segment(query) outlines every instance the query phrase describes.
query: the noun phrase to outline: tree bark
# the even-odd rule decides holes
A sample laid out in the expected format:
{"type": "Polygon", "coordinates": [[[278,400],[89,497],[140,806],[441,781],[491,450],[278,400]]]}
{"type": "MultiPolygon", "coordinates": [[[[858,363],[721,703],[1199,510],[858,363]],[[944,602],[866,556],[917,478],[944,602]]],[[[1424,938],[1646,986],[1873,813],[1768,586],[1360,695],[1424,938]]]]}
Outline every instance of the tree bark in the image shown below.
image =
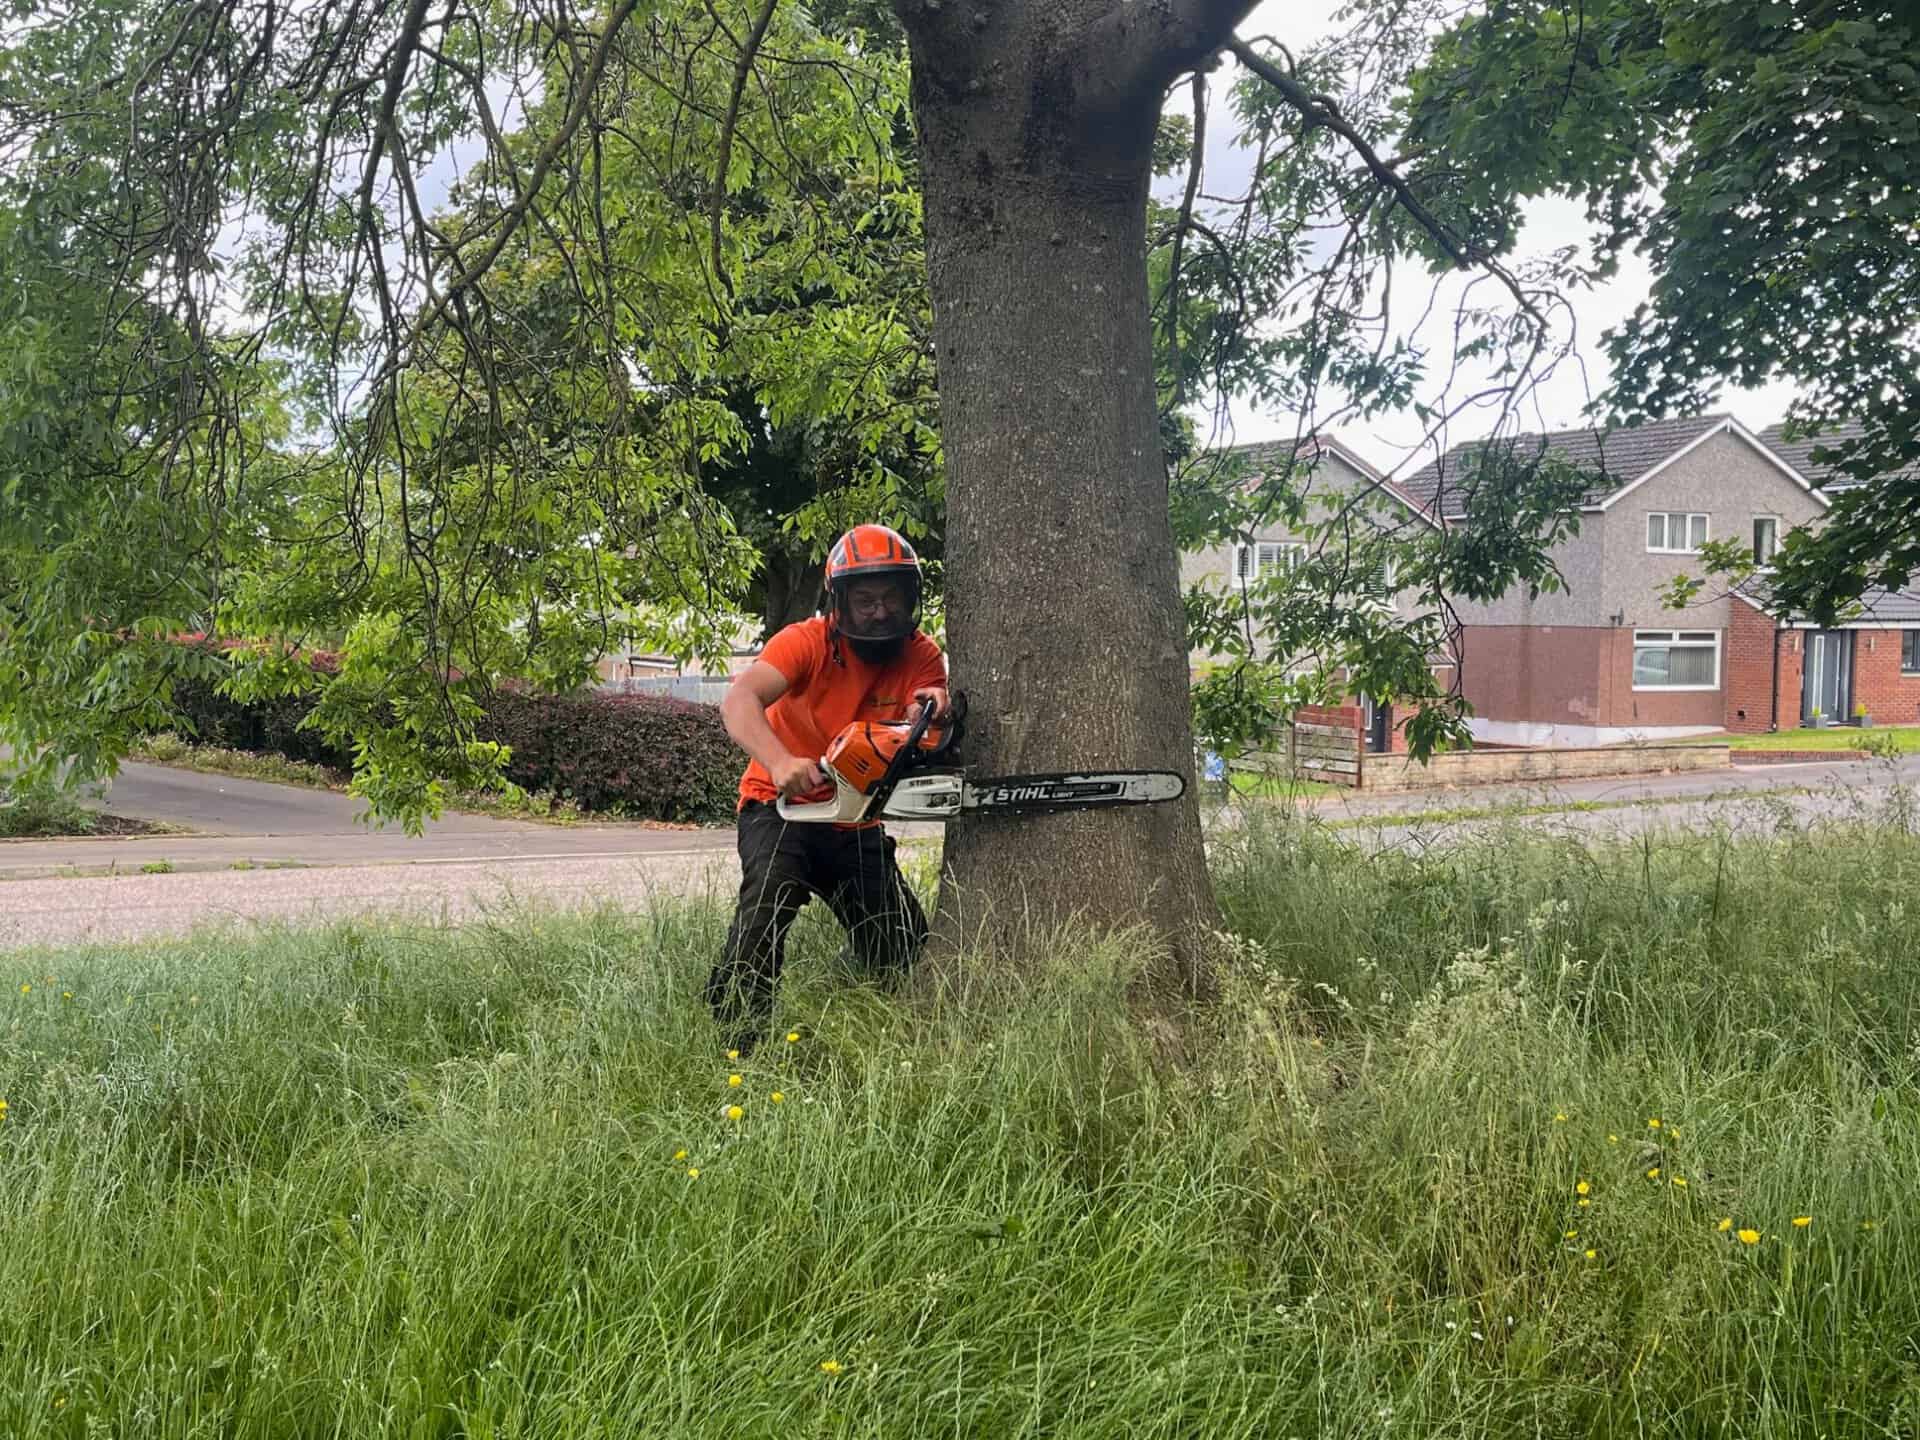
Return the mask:
{"type": "Polygon", "coordinates": [[[1076,815],[964,820],[949,824],[937,927],[943,944],[1013,948],[1062,924],[1106,931],[1146,923],[1164,940],[1167,960],[1146,977],[1150,990],[1169,996],[1209,993],[1206,934],[1219,920],[1205,864],[1193,767],[1187,646],[1158,424],[1148,303],[1146,213],[1159,84],[1116,104],[1112,85],[1086,79],[1100,58],[1075,47],[1089,25],[1113,17],[1113,0],[977,0],[973,5],[902,1],[912,50],[947,480],[946,577],[952,680],[971,700],[965,759],[982,776],[1111,768],[1175,770],[1189,781],[1181,802],[1076,815]]]}
{"type": "Polygon", "coordinates": [[[769,638],[786,625],[809,617],[817,612],[822,591],[822,567],[806,553],[788,550],[775,539],[765,546],[765,564],[762,576],[764,598],[762,608],[763,638],[769,638]]]}

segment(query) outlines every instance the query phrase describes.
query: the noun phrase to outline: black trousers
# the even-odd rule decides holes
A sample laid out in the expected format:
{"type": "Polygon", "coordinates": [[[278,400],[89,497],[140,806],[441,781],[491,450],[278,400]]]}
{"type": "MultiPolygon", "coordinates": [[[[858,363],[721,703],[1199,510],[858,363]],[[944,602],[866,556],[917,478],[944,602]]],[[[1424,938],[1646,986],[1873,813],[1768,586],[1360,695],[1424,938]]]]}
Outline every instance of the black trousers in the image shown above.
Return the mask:
{"type": "Polygon", "coordinates": [[[903,976],[920,954],[927,934],[926,916],[898,869],[895,840],[880,829],[843,830],[829,824],[784,822],[773,805],[750,801],[739,810],[736,841],[743,874],[739,898],[722,957],[707,980],[706,999],[717,1020],[729,1030],[760,1031],[770,1016],[783,962],[786,933],[799,911],[814,895],[824,899],[848,932],[853,957],[873,976],[889,983],[903,976]]]}

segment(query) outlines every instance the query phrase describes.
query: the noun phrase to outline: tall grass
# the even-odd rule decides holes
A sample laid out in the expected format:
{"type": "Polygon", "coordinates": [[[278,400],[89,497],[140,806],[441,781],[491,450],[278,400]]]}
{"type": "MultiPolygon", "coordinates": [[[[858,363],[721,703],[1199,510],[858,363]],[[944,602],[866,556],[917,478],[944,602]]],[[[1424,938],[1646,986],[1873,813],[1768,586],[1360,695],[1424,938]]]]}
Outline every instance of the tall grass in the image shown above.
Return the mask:
{"type": "Polygon", "coordinates": [[[1148,1063],[1122,1000],[1138,947],[1062,943],[1045,973],[991,987],[968,1012],[897,1005],[834,970],[835,931],[811,914],[799,934],[782,1016],[795,1034],[740,1064],[724,1057],[695,996],[727,916],[702,905],[570,920],[509,915],[457,933],[356,928],[1,960],[0,1301],[0,1435],[764,1436],[1887,1435],[1911,1433],[1920,1405],[1919,1102],[1920,974],[1913,935],[1920,843],[1887,831],[1734,846],[1711,838],[1591,852],[1514,835],[1450,855],[1366,858],[1319,831],[1256,832],[1219,869],[1234,934],[1230,991],[1181,1074],[1148,1063]]]}

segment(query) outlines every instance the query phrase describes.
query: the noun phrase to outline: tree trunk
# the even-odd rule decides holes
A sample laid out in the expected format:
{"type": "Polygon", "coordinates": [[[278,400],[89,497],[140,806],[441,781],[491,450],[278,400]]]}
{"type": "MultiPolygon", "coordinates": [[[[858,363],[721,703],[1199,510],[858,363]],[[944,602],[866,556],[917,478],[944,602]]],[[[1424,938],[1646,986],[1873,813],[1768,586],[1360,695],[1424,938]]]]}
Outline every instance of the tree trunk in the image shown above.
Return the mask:
{"type": "Polygon", "coordinates": [[[1189,781],[1182,801],[1086,814],[961,821],[949,825],[938,927],[945,941],[1018,947],[1025,935],[1068,923],[1103,931],[1147,922],[1167,943],[1169,962],[1148,977],[1161,994],[1208,992],[1205,934],[1219,919],[1204,861],[1191,740],[1188,655],[1156,407],[1146,269],[1146,209],[1159,91],[1100,117],[1084,113],[1070,64],[1060,59],[1062,13],[1107,7],[1035,2],[958,9],[911,32],[947,482],[945,575],[953,682],[972,702],[965,759],[982,776],[1110,768],[1175,770],[1189,781]],[[979,32],[982,54],[959,55],[954,26],[979,32]]]}
{"type": "Polygon", "coordinates": [[[822,590],[822,566],[807,553],[790,551],[776,539],[766,545],[762,579],[764,599],[762,609],[764,637],[768,638],[790,623],[808,618],[817,612],[822,590]]]}

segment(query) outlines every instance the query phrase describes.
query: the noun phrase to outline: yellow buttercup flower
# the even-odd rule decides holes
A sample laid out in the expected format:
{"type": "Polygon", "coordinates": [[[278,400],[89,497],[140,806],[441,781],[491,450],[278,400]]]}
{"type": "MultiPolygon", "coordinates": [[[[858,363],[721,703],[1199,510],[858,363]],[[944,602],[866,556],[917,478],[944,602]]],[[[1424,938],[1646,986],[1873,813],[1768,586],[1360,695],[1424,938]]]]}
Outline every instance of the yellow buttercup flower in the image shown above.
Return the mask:
{"type": "Polygon", "coordinates": [[[1718,1232],[1725,1233],[1731,1230],[1733,1226],[1733,1222],[1731,1217],[1724,1217],[1716,1227],[1718,1232]]]}
{"type": "Polygon", "coordinates": [[[1590,1194],[1591,1186],[1589,1181],[1582,1179],[1576,1183],[1575,1190],[1577,1195],[1584,1196],[1590,1194]]]}
{"type": "Polygon", "coordinates": [[[1659,1178],[1661,1172],[1659,1166],[1649,1168],[1646,1172],[1646,1177],[1650,1180],[1654,1180],[1659,1178]]]}
{"type": "Polygon", "coordinates": [[[1672,1178],[1672,1184],[1677,1188],[1686,1188],[1688,1183],[1684,1177],[1677,1176],[1672,1178]]]}
{"type": "Polygon", "coordinates": [[[738,1105],[733,1105],[728,1107],[726,1114],[728,1119],[738,1122],[743,1118],[744,1112],[742,1107],[738,1105]]]}
{"type": "Polygon", "coordinates": [[[1567,1123],[1568,1117],[1565,1112],[1559,1112],[1554,1115],[1553,1119],[1555,1123],[1567,1123]]]}
{"type": "Polygon", "coordinates": [[[840,1362],[831,1359],[820,1362],[820,1370],[830,1376],[836,1376],[842,1373],[843,1368],[840,1362]]]}
{"type": "Polygon", "coordinates": [[[1812,1222],[1812,1216],[1800,1216],[1793,1218],[1791,1223],[1797,1228],[1807,1228],[1812,1222]]]}
{"type": "Polygon", "coordinates": [[[1584,1253],[1584,1257],[1588,1260],[1593,1260],[1597,1258],[1597,1253],[1595,1249],[1589,1248],[1584,1253]]]}
{"type": "Polygon", "coordinates": [[[728,1082],[729,1087],[740,1087],[743,1083],[743,1075],[737,1073],[729,1075],[728,1082]]]}
{"type": "Polygon", "coordinates": [[[1563,1234],[1563,1239],[1571,1240],[1577,1238],[1578,1231],[1570,1229],[1563,1234]]]}
{"type": "Polygon", "coordinates": [[[730,1060],[738,1060],[740,1052],[736,1049],[731,1049],[726,1052],[726,1057],[730,1060]]]}
{"type": "Polygon", "coordinates": [[[771,1092],[770,1099],[773,1104],[783,1104],[785,1099],[784,1092],[777,1091],[771,1092]]]}
{"type": "Polygon", "coordinates": [[[687,1174],[690,1179],[695,1179],[699,1178],[700,1172],[696,1166],[688,1169],[687,1174]]]}
{"type": "Polygon", "coordinates": [[[1647,1123],[1649,1129],[1658,1129],[1662,1128],[1662,1122],[1660,1118],[1655,1117],[1649,1119],[1647,1123]]]}
{"type": "Polygon", "coordinates": [[[1588,1208],[1591,1204],[1591,1199],[1584,1197],[1577,1200],[1576,1204],[1578,1208],[1588,1208]]]}
{"type": "Polygon", "coordinates": [[[1608,1133],[1607,1138],[1608,1144],[1619,1144],[1619,1136],[1614,1133],[1608,1133]]]}
{"type": "Polygon", "coordinates": [[[790,1031],[786,1037],[786,1041],[790,1044],[797,1043],[801,1038],[799,1032],[795,1031],[790,1031]]]}
{"type": "Polygon", "coordinates": [[[23,982],[20,987],[20,993],[23,995],[29,994],[32,987],[30,983],[23,982]]]}
{"type": "Polygon", "coordinates": [[[675,1162],[683,1161],[688,1158],[688,1152],[684,1147],[675,1152],[672,1158],[675,1162]]]}
{"type": "Polygon", "coordinates": [[[1738,1238],[1743,1244],[1750,1245],[1756,1244],[1761,1239],[1761,1233],[1751,1228],[1743,1228],[1736,1232],[1738,1238]]]}

